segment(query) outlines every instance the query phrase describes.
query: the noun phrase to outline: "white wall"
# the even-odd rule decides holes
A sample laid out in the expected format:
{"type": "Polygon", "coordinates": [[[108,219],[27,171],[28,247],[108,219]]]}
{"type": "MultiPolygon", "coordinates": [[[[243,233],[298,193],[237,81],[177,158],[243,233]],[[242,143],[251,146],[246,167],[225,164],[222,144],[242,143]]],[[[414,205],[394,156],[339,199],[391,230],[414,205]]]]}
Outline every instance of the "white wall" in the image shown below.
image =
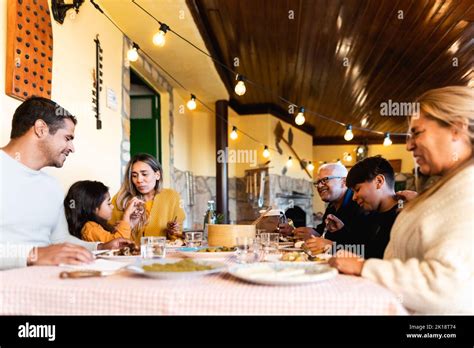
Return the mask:
{"type": "MultiPolygon", "coordinates": [[[[111,193],[117,192],[120,184],[120,143],[122,136],[121,118],[122,50],[122,34],[101,14],[88,2],[84,2],[74,20],[67,16],[62,26],[52,19],[53,37],[54,42],[53,59],[52,99],[73,113],[78,119],[74,143],[77,152],[70,155],[62,169],[48,168],[47,172],[58,178],[65,190],[77,180],[92,179],[101,181],[111,188],[111,193]],[[101,110],[102,130],[96,130],[94,114],[92,110],[92,72],[95,66],[95,48],[94,39],[97,33],[103,49],[103,90],[101,94],[102,106],[101,110]],[[118,101],[117,112],[105,107],[106,88],[111,88],[115,91],[118,101]]],[[[0,91],[0,109],[2,113],[0,123],[0,146],[4,146],[9,140],[11,118],[20,101],[5,95],[5,90],[0,91]]],[[[0,0],[0,86],[5,86],[6,33],[7,35],[6,0],[0,0]]]]}

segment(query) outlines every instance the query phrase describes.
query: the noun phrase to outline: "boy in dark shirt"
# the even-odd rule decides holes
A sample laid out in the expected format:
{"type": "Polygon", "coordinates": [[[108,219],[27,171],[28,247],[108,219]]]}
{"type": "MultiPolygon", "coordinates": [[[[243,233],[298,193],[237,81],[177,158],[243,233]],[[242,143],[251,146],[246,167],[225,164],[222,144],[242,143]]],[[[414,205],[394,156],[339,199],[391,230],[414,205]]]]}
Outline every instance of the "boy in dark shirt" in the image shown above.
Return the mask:
{"type": "MultiPolygon", "coordinates": [[[[351,227],[344,239],[335,243],[341,244],[346,248],[350,246],[353,252],[354,246],[359,246],[357,253],[365,258],[382,258],[390,237],[390,231],[398,212],[398,203],[394,189],[394,172],[389,162],[380,156],[366,158],[359,162],[350,170],[346,179],[346,186],[354,191],[352,198],[366,213],[357,215],[351,223],[351,227]]],[[[330,240],[323,238],[312,237],[304,243],[313,253],[318,252],[332,244],[330,240]]],[[[334,225],[332,229],[336,234],[344,230],[344,222],[336,216],[332,215],[329,222],[334,225]]],[[[332,234],[328,233],[326,237],[332,234]]]]}

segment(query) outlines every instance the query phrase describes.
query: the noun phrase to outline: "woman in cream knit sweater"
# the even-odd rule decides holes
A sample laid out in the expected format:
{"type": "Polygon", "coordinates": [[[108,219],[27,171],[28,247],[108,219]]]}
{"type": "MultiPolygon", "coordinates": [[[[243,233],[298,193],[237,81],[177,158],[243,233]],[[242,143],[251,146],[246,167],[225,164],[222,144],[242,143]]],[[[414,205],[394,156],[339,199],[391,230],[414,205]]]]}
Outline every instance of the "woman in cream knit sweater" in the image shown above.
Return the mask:
{"type": "Polygon", "coordinates": [[[343,273],[357,275],[370,279],[390,289],[400,297],[405,307],[416,313],[431,314],[449,314],[474,313],[473,296],[474,284],[474,158],[474,90],[467,87],[454,86],[431,90],[423,94],[418,100],[420,104],[420,115],[411,116],[407,149],[412,152],[422,173],[428,175],[441,175],[441,180],[407,204],[396,220],[392,228],[390,241],[385,251],[383,260],[372,259],[364,260],[352,255],[340,255],[330,260],[330,264],[343,273]]]}

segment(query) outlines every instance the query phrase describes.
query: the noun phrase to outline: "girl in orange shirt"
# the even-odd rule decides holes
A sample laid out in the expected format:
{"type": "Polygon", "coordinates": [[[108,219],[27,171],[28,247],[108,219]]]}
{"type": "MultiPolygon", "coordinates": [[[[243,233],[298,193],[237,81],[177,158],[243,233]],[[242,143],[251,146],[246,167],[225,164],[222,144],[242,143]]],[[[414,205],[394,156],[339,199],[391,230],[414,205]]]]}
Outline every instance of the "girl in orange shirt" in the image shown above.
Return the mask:
{"type": "Polygon", "coordinates": [[[71,186],[64,201],[65,212],[70,234],[87,241],[95,241],[105,243],[119,237],[131,239],[131,230],[137,222],[139,215],[140,207],[144,203],[135,197],[129,200],[122,218],[115,226],[111,226],[107,221],[112,217],[113,205],[112,205],[108,187],[102,183],[97,181],[78,181],[71,186]]]}

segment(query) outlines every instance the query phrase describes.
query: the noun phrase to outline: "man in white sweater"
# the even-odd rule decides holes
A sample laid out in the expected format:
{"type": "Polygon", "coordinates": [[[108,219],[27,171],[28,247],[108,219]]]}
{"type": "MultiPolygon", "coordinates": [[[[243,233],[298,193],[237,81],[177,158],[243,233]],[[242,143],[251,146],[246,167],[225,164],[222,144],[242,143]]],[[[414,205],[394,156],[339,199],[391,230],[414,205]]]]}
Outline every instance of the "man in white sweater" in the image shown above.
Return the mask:
{"type": "Polygon", "coordinates": [[[0,269],[23,267],[30,265],[56,265],[62,263],[78,264],[93,261],[93,256],[89,250],[116,248],[129,243],[125,240],[119,239],[104,244],[83,242],[69,234],[63,208],[63,193],[57,180],[40,170],[46,166],[62,167],[67,156],[74,151],[73,143],[76,120],[69,112],[50,100],[43,98],[33,97],[21,104],[16,110],[12,121],[11,140],[0,152],[0,269]]]}

